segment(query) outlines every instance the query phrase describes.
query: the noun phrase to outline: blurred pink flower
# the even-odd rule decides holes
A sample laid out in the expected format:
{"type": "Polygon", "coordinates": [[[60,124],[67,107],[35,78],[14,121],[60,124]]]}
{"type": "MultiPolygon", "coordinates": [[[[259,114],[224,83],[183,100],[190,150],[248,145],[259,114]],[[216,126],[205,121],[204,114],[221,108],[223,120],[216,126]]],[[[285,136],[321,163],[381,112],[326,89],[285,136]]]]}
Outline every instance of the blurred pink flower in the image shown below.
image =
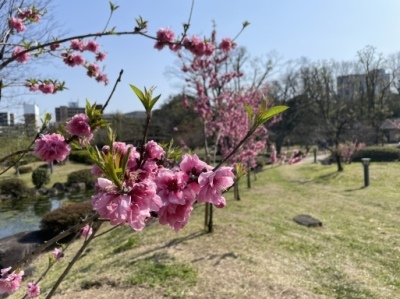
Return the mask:
{"type": "Polygon", "coordinates": [[[35,142],[36,145],[34,153],[37,155],[43,160],[48,162],[52,162],[55,160],[60,162],[64,160],[69,154],[71,149],[69,145],[65,141],[64,137],[58,134],[52,133],[54,134],[42,135],[35,142]]]}
{"type": "Polygon", "coordinates": [[[17,32],[21,32],[26,30],[26,28],[22,22],[22,20],[18,18],[10,18],[9,21],[9,26],[11,29],[15,29],[17,32]]]}
{"type": "Polygon", "coordinates": [[[165,153],[164,149],[160,146],[155,141],[151,140],[146,145],[146,152],[149,158],[154,159],[158,159],[158,160],[162,159],[165,155],[165,153]]]}
{"type": "Polygon", "coordinates": [[[234,49],[234,45],[231,39],[229,38],[223,38],[220,44],[219,43],[219,48],[223,50],[225,52],[229,52],[233,47],[234,49]]]}
{"type": "Polygon", "coordinates": [[[233,185],[234,181],[234,175],[231,167],[222,167],[214,171],[210,171],[201,173],[198,180],[200,187],[200,189],[197,201],[200,203],[205,202],[213,203],[218,208],[226,206],[226,202],[224,197],[222,197],[222,191],[233,185]]]}
{"type": "Polygon", "coordinates": [[[88,142],[92,139],[93,135],[89,122],[89,117],[85,114],[81,113],[73,116],[70,121],[67,122],[67,124],[66,128],[68,133],[82,137],[84,136],[86,137],[88,142]]]}
{"type": "Polygon", "coordinates": [[[7,267],[9,268],[1,269],[0,288],[0,294],[2,294],[6,293],[11,294],[18,290],[20,286],[22,279],[23,274],[24,276],[24,271],[20,271],[17,275],[15,272],[10,273],[12,274],[7,274],[11,267],[7,267]]]}
{"type": "Polygon", "coordinates": [[[101,52],[97,53],[96,57],[96,61],[104,61],[106,57],[106,53],[104,52],[101,52]]]}
{"type": "Polygon", "coordinates": [[[54,258],[58,261],[63,257],[64,257],[64,255],[63,251],[58,248],[55,248],[52,253],[54,258]]]}
{"type": "Polygon", "coordinates": [[[97,53],[99,49],[99,46],[97,42],[93,40],[89,40],[86,45],[85,48],[85,50],[95,53],[97,53]]]}
{"type": "Polygon", "coordinates": [[[24,63],[28,61],[30,57],[30,53],[28,52],[27,52],[23,54],[19,55],[19,54],[27,49],[20,47],[15,47],[12,54],[13,57],[17,56],[16,60],[18,61],[16,62],[24,63]]]}
{"type": "Polygon", "coordinates": [[[88,237],[92,235],[93,231],[92,232],[92,227],[88,225],[86,225],[81,229],[81,233],[80,236],[83,237],[88,237]]]}
{"type": "Polygon", "coordinates": [[[90,77],[97,77],[99,74],[99,66],[94,63],[92,63],[88,65],[87,70],[87,75],[90,77]]]}
{"type": "Polygon", "coordinates": [[[29,282],[27,286],[28,287],[27,292],[28,299],[29,298],[34,298],[40,295],[40,289],[39,285],[33,282],[29,282]]]}
{"type": "Polygon", "coordinates": [[[84,43],[81,41],[77,39],[75,39],[70,41],[70,48],[74,50],[81,51],[81,52],[84,51],[85,47],[84,43]]]}

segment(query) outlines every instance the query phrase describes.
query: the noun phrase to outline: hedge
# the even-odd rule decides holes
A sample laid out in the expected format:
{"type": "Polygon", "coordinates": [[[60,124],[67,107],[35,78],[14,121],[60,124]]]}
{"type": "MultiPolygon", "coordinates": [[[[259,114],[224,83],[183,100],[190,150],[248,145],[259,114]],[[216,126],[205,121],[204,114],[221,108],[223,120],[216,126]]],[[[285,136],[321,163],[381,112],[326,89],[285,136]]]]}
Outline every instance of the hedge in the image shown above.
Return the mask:
{"type": "MultiPolygon", "coordinates": [[[[80,222],[83,219],[89,215],[94,213],[90,202],[82,202],[78,203],[71,203],[64,206],[63,207],[47,213],[44,216],[41,221],[40,228],[47,238],[51,238],[66,230],[80,222]]],[[[66,241],[70,238],[62,240],[66,241]]]]}
{"type": "Polygon", "coordinates": [[[75,183],[85,183],[87,189],[91,189],[95,187],[94,186],[97,180],[96,176],[92,174],[90,169],[85,169],[81,170],[75,171],[68,174],[67,181],[67,186],[70,186],[75,183]]]}
{"type": "Polygon", "coordinates": [[[72,161],[89,165],[93,165],[93,162],[90,157],[87,151],[85,150],[74,150],[72,151],[71,151],[69,156],[69,160],[72,161]]]}
{"type": "Polygon", "coordinates": [[[364,147],[354,154],[352,160],[354,162],[361,162],[361,158],[370,158],[372,163],[373,162],[391,162],[400,160],[400,151],[397,147],[393,147],[385,146],[386,147],[378,146],[367,146],[369,147],[364,147]]]}
{"type": "Polygon", "coordinates": [[[1,180],[0,183],[0,193],[3,194],[11,195],[15,198],[20,198],[26,195],[28,188],[25,182],[20,179],[16,178],[11,178],[9,179],[1,180]]]}

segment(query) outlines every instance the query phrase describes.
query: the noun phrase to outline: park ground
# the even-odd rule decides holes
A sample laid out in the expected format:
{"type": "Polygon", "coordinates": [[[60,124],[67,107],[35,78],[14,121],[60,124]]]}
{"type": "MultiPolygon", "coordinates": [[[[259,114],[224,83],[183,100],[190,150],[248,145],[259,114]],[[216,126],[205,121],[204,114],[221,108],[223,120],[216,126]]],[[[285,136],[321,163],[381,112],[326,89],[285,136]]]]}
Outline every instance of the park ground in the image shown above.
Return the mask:
{"type": "MultiPolygon", "coordinates": [[[[232,192],[226,193],[227,205],[224,209],[215,209],[214,231],[211,235],[204,231],[204,205],[196,206],[187,226],[178,233],[156,223],[152,223],[142,232],[136,232],[128,227],[120,227],[94,240],[63,283],[55,297],[59,299],[74,298],[281,298],[400,298],[400,205],[399,198],[400,180],[400,168],[398,163],[371,163],[370,168],[370,187],[363,188],[363,170],[360,163],[346,164],[344,172],[338,173],[335,165],[329,166],[304,161],[296,165],[268,166],[253,179],[251,189],[247,189],[246,180],[241,183],[241,201],[234,201],[232,192]],[[308,214],[322,221],[323,226],[318,228],[307,228],[294,222],[293,217],[300,214],[308,214]]],[[[82,241],[76,241],[66,253],[64,260],[56,265],[41,284],[44,294],[49,289],[82,241]]],[[[37,276],[43,270],[49,259],[43,255],[35,264],[37,276]]],[[[9,298],[20,298],[22,293],[17,293],[9,298]]],[[[102,231],[111,228],[104,223],[102,231]]]]}

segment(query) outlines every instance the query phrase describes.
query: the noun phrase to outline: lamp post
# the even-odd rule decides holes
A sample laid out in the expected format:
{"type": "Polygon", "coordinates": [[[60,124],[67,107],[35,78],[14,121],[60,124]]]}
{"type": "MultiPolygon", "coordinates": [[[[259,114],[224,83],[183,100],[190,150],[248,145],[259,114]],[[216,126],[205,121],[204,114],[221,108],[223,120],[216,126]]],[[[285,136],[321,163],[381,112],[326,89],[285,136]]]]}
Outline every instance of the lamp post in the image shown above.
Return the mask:
{"type": "Polygon", "coordinates": [[[315,148],[313,149],[314,159],[314,163],[317,163],[317,149],[315,148]]]}
{"type": "Polygon", "coordinates": [[[369,185],[369,170],[370,158],[362,158],[361,160],[363,164],[364,172],[364,187],[370,186],[369,185]]]}

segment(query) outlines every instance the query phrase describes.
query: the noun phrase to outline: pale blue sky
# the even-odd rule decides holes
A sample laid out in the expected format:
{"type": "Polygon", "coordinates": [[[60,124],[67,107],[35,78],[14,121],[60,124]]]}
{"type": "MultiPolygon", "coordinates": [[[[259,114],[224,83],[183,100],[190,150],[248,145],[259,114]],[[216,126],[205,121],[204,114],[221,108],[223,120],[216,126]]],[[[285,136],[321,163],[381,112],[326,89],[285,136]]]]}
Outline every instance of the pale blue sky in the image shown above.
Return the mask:
{"type": "MultiPolygon", "coordinates": [[[[208,35],[212,28],[212,20],[216,22],[219,37],[233,37],[241,28],[242,22],[246,20],[251,23],[237,40],[238,45],[246,47],[252,56],[262,56],[274,49],[282,58],[282,62],[303,57],[313,60],[333,59],[338,61],[355,59],[356,53],[368,45],[374,46],[385,55],[400,51],[400,40],[398,36],[400,25],[400,1],[395,0],[234,0],[196,0],[189,34],[208,35]]],[[[157,85],[156,93],[162,93],[161,101],[180,91],[165,75],[166,68],[173,65],[177,57],[168,50],[158,51],[153,48],[154,42],[139,36],[111,37],[99,38],[102,49],[108,53],[105,72],[109,75],[110,84],[106,87],[87,77],[81,68],[70,68],[61,64],[41,70],[45,74],[66,81],[69,90],[53,95],[28,96],[25,100],[37,103],[41,113],[46,112],[54,113],[54,107],[78,100],[82,106],[86,98],[93,102],[104,103],[108,96],[121,68],[125,69],[123,78],[106,112],[143,110],[129,87],[130,83],[142,88],[157,85]]],[[[148,33],[154,35],[159,27],[169,27],[177,32],[181,31],[182,23],[186,22],[190,11],[191,0],[148,0],[144,1],[124,0],[113,0],[120,6],[111,21],[111,26],[116,26],[116,30],[130,30],[135,26],[134,19],[140,15],[148,21],[148,33]]],[[[55,0],[56,10],[53,12],[64,30],[71,35],[102,31],[108,16],[109,8],[108,0],[71,0],[67,1],[55,0]]]]}

